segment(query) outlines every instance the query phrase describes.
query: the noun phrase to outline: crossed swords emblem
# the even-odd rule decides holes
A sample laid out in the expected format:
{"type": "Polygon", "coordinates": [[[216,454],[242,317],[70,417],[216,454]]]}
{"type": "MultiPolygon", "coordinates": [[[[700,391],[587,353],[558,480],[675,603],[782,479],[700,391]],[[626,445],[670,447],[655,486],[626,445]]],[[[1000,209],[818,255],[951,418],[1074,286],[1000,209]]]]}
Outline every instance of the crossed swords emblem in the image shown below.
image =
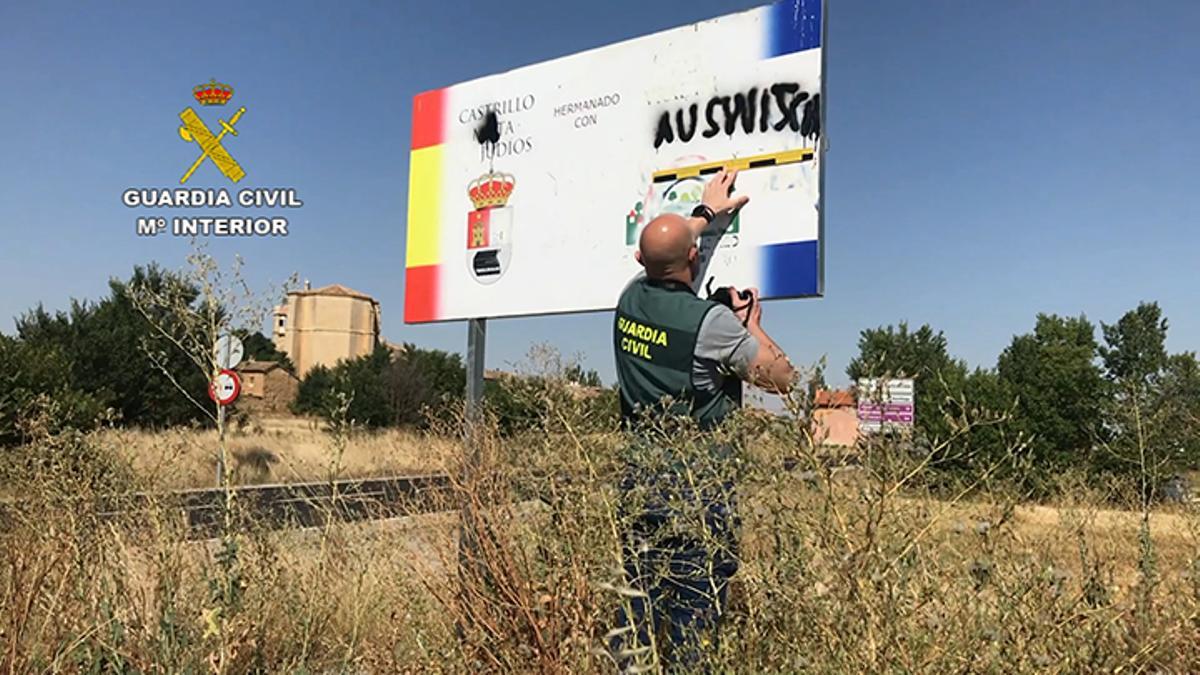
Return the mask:
{"type": "Polygon", "coordinates": [[[200,147],[202,152],[181,179],[179,183],[184,184],[207,158],[211,159],[220,172],[235,183],[239,181],[245,176],[245,172],[231,155],[221,146],[221,141],[227,133],[237,136],[238,133],[234,127],[246,109],[241,106],[228,121],[219,120],[222,130],[215,136],[190,106],[179,114],[183,124],[179,129],[179,135],[186,142],[195,141],[200,147]]]}

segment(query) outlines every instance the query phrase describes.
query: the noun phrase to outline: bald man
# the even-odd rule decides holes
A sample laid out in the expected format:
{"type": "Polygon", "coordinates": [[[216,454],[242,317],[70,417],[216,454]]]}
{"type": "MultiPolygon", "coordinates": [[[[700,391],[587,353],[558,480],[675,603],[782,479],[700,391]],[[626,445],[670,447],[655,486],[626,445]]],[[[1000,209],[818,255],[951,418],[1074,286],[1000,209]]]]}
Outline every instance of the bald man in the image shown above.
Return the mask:
{"type": "Polygon", "coordinates": [[[622,414],[628,423],[635,423],[636,411],[651,408],[668,396],[676,402],[675,410],[691,415],[704,427],[713,427],[741,403],[742,381],[776,393],[787,393],[796,374],[784,353],[762,327],[762,310],[756,289],[749,289],[749,300],[741,299],[739,290],[733,288],[734,308],[697,297],[700,234],[715,220],[727,220],[750,201],[748,196],[730,196],[736,173],[722,171],[705,186],[701,203],[689,218],[673,214],[656,216],[643,230],[635,256],[645,271],[624,289],[617,306],[614,336],[622,414]]]}
{"type": "MultiPolygon", "coordinates": [[[[756,289],[749,289],[746,298],[732,288],[733,308],[697,296],[700,256],[698,244],[701,233],[713,223],[719,228],[750,200],[745,196],[731,197],[736,172],[721,172],[705,185],[701,203],[688,218],[672,214],[656,216],[643,230],[635,257],[645,270],[623,290],[618,302],[613,330],[622,419],[633,436],[631,447],[670,446],[672,439],[661,436],[663,414],[689,416],[703,429],[712,430],[741,404],[743,381],[779,394],[790,391],[796,373],[781,349],[761,327],[762,310],[756,289]]],[[[654,483],[649,500],[637,505],[627,496],[623,518],[629,524],[624,544],[626,580],[645,595],[631,598],[618,619],[625,631],[617,631],[612,646],[614,653],[633,653],[652,644],[662,645],[667,664],[695,667],[703,640],[712,635],[723,611],[728,580],[737,571],[735,524],[731,484],[721,484],[716,492],[703,496],[705,536],[681,537],[671,523],[681,516],[667,505],[679,495],[660,485],[683,482],[681,475],[663,476],[660,468],[639,467],[635,450],[622,486],[627,495],[646,493],[646,482],[654,483]],[[666,632],[666,640],[651,642],[650,633],[666,632]],[[681,573],[686,569],[702,571],[696,574],[681,573]]],[[[674,473],[691,473],[685,466],[674,473]]]]}

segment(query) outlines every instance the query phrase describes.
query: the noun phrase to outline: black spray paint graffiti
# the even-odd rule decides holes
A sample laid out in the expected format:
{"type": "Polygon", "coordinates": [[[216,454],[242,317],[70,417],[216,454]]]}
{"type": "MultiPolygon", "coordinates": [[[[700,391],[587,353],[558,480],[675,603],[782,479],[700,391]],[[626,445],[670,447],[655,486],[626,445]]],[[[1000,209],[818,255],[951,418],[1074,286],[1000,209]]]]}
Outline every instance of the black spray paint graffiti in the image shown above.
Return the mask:
{"type": "Polygon", "coordinates": [[[509,120],[501,123],[495,110],[489,110],[484,116],[479,126],[473,130],[474,136],[480,147],[480,160],[489,162],[489,168],[494,164],[494,160],[505,156],[522,154],[533,149],[532,136],[513,138],[513,122],[509,120]],[[503,133],[506,140],[500,141],[503,133]]]}
{"type": "MultiPolygon", "coordinates": [[[[744,93],[740,92],[732,96],[714,96],[703,107],[706,126],[700,133],[703,138],[711,138],[722,132],[730,136],[740,129],[743,133],[766,132],[770,129],[781,131],[788,128],[807,139],[817,140],[821,132],[820,107],[820,94],[809,95],[796,83],[777,83],[762,89],[755,87],[744,93]],[[772,122],[774,111],[779,118],[772,122]]],[[[695,103],[674,112],[674,126],[671,111],[663,112],[658,120],[653,144],[655,149],[678,140],[683,143],[691,141],[695,135],[699,121],[700,105],[695,103]]]]}
{"type": "Polygon", "coordinates": [[[480,126],[474,130],[474,135],[477,141],[482,145],[490,143],[494,145],[500,141],[500,128],[498,116],[494,110],[487,112],[480,126]]]}

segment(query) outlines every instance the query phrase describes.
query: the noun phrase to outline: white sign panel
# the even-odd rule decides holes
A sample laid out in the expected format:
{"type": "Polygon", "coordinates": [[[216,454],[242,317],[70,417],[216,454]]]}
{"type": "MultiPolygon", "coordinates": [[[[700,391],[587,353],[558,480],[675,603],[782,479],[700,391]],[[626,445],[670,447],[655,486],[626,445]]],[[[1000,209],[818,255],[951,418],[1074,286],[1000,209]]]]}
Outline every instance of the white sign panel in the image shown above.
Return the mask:
{"type": "Polygon", "coordinates": [[[874,433],[885,429],[889,430],[911,428],[915,420],[915,385],[913,379],[892,379],[888,380],[868,379],[860,379],[857,384],[858,392],[858,411],[859,429],[865,433],[874,433]]]}
{"type": "Polygon", "coordinates": [[[224,335],[218,338],[214,346],[214,352],[215,360],[219,368],[224,369],[233,369],[241,362],[244,355],[244,347],[242,342],[238,337],[231,335],[224,335]]]}
{"type": "Polygon", "coordinates": [[[625,283],[640,270],[632,255],[641,229],[658,213],[689,213],[699,202],[703,182],[722,167],[741,169],[736,189],[752,198],[737,218],[702,238],[703,283],[714,277],[718,286],[757,286],[764,298],[812,297],[822,293],[821,235],[822,24],[820,0],[788,0],[775,4],[417,95],[414,102],[407,229],[405,321],[418,322],[611,309],[625,283]]]}

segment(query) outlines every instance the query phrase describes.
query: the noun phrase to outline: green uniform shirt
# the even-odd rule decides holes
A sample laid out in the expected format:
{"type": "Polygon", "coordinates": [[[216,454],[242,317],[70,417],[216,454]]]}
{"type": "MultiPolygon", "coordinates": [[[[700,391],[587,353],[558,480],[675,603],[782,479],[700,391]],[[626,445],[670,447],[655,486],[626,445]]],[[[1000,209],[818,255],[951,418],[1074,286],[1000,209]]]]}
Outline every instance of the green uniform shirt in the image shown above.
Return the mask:
{"type": "Polygon", "coordinates": [[[741,378],[745,377],[759,346],[726,306],[697,297],[688,285],[673,281],[652,280],[642,277],[632,282],[621,295],[615,315],[613,338],[623,420],[636,427],[639,414],[661,415],[666,401],[669,414],[692,416],[703,428],[711,428],[741,404],[742,392],[741,378]]]}

